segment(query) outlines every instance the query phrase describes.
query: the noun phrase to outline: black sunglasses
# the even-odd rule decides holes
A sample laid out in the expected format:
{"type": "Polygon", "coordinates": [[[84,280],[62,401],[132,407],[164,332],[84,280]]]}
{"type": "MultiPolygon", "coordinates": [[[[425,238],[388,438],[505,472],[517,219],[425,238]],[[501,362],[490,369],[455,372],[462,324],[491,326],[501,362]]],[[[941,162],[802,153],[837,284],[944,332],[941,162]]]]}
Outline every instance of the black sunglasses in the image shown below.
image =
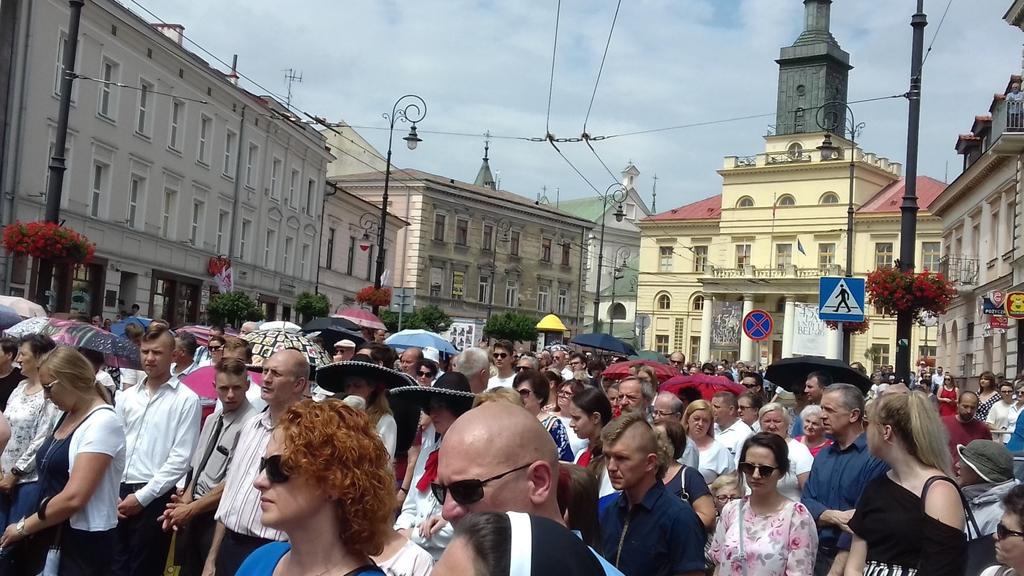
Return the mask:
{"type": "Polygon", "coordinates": [[[765,478],[769,476],[777,470],[778,468],[774,466],[754,464],[746,462],[742,462],[737,466],[740,472],[746,475],[752,476],[756,470],[760,477],[765,478]]]}
{"type": "Polygon", "coordinates": [[[434,375],[432,372],[428,371],[418,371],[418,375],[424,377],[433,377],[434,375]]]}
{"type": "Polygon", "coordinates": [[[503,359],[508,357],[508,354],[503,352],[497,352],[492,354],[493,358],[498,359],[503,359]]]}
{"type": "Polygon", "coordinates": [[[517,372],[531,368],[528,366],[517,366],[513,369],[517,372]]]}
{"type": "Polygon", "coordinates": [[[224,348],[224,345],[211,345],[207,347],[210,352],[215,352],[220,350],[224,348]]]}
{"type": "Polygon", "coordinates": [[[280,454],[267,457],[261,457],[258,470],[259,473],[265,473],[269,481],[274,484],[279,484],[286,483],[290,477],[282,468],[282,456],[280,454]]]}
{"type": "Polygon", "coordinates": [[[474,504],[484,498],[484,487],[489,483],[513,473],[527,468],[533,464],[532,462],[483,480],[473,479],[460,480],[448,485],[436,483],[431,483],[431,492],[439,503],[443,504],[448,493],[450,493],[453,500],[457,503],[464,506],[474,504]]]}
{"type": "Polygon", "coordinates": [[[996,531],[996,539],[1001,540],[1005,539],[1011,536],[1015,536],[1024,538],[1024,532],[1011,530],[1001,522],[997,524],[996,531]]]}

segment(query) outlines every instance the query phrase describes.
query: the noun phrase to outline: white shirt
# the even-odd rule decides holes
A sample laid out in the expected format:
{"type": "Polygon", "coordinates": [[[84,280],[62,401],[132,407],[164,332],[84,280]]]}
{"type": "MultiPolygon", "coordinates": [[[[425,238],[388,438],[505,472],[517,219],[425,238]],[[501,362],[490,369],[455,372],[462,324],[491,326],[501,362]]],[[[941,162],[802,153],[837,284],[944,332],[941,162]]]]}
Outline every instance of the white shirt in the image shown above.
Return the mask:
{"type": "Polygon", "coordinates": [[[120,373],[121,389],[125,390],[136,385],[145,378],[145,373],[142,371],[129,368],[120,368],[120,373]]]}
{"type": "Polygon", "coordinates": [[[410,540],[393,556],[378,563],[378,567],[386,574],[392,574],[406,576],[430,576],[434,565],[434,560],[428,552],[410,540]]]}
{"type": "Polygon", "coordinates": [[[753,434],[753,429],[740,419],[737,419],[734,423],[727,428],[718,432],[716,429],[715,439],[726,447],[729,451],[731,455],[736,456],[740,451],[745,440],[753,434]]]}
{"type": "Polygon", "coordinates": [[[727,447],[717,440],[713,440],[710,446],[705,449],[698,449],[698,460],[699,458],[698,470],[702,475],[707,483],[710,484],[720,475],[730,472],[734,469],[734,460],[727,447]]]}
{"type": "Polygon", "coordinates": [[[259,472],[259,461],[265,454],[273,429],[269,409],[249,419],[243,426],[230,459],[224,482],[224,490],[214,518],[223,524],[226,529],[247,536],[255,536],[270,540],[283,541],[287,539],[285,534],[281,531],[263,526],[261,522],[260,493],[252,484],[259,472]]]}
{"type": "Polygon", "coordinates": [[[563,380],[570,380],[574,378],[574,373],[570,367],[566,366],[560,371],[563,380]]]}
{"type": "Polygon", "coordinates": [[[507,387],[512,388],[515,375],[514,371],[513,374],[506,378],[502,378],[498,375],[491,376],[488,382],[487,389],[492,389],[500,387],[507,387]]]}
{"type": "Polygon", "coordinates": [[[84,507],[69,518],[71,527],[78,530],[94,532],[106,531],[114,528],[118,525],[117,506],[119,499],[119,486],[125,465],[126,453],[125,433],[116,412],[110,406],[101,406],[94,409],[72,434],[69,444],[69,474],[73,473],[77,455],[86,453],[105,454],[113,458],[92,495],[84,507]]]}
{"type": "Polygon", "coordinates": [[[1008,420],[1013,403],[1006,403],[1000,400],[993,405],[990,409],[987,417],[986,422],[994,427],[995,430],[1008,430],[1008,420]]]}
{"type": "Polygon", "coordinates": [[[384,414],[377,423],[376,427],[376,431],[387,449],[390,458],[393,463],[397,442],[397,424],[395,419],[392,414],[384,414]]]}
{"type": "Polygon", "coordinates": [[[125,432],[127,452],[127,460],[122,481],[128,483],[146,483],[144,487],[135,492],[136,499],[144,506],[171,490],[187,471],[199,438],[201,410],[199,397],[175,377],[171,378],[152,395],[145,380],[123,392],[115,408],[122,422],[125,432]]]}
{"type": "Polygon", "coordinates": [[[430,517],[441,513],[442,506],[434,497],[429,487],[424,491],[417,490],[417,485],[425,471],[426,462],[431,452],[440,447],[435,439],[436,433],[432,423],[423,433],[421,450],[414,467],[412,483],[404,501],[401,511],[394,524],[394,530],[411,528],[410,540],[428,552],[436,561],[444,551],[453,536],[453,528],[450,522],[431,537],[424,538],[420,535],[419,526],[430,517]]]}

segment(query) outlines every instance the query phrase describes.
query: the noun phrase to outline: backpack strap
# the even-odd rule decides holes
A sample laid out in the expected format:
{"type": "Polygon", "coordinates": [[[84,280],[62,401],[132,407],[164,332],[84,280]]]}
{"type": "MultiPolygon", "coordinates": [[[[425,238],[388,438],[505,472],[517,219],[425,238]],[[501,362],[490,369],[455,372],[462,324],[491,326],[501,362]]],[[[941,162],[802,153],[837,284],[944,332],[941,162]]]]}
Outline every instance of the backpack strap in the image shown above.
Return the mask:
{"type": "Polygon", "coordinates": [[[964,511],[967,523],[967,536],[970,541],[970,532],[972,528],[976,538],[980,538],[982,535],[975,518],[962,492],[957,484],[949,477],[942,475],[937,475],[929,478],[924,484],[921,495],[921,504],[922,512],[925,512],[927,494],[930,487],[935,481],[944,481],[948,482],[954,486],[961,501],[962,507],[964,511]]]}

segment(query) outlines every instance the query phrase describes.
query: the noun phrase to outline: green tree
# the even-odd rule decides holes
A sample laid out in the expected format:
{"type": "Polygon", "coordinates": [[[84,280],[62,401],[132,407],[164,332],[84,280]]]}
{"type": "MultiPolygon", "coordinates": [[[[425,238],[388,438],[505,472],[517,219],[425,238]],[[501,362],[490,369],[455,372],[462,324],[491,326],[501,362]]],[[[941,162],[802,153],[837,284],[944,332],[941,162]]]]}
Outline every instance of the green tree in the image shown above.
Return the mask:
{"type": "Polygon", "coordinates": [[[388,331],[392,333],[398,331],[398,321],[399,317],[398,313],[389,309],[383,309],[382,307],[377,315],[386,326],[388,331]]]}
{"type": "Polygon", "coordinates": [[[537,338],[536,319],[530,316],[514,312],[509,312],[493,315],[484,326],[484,335],[490,338],[501,339],[513,341],[533,341],[537,338]]]}
{"type": "Polygon", "coordinates": [[[416,309],[413,313],[408,316],[403,328],[414,329],[421,329],[436,333],[441,333],[446,331],[451,324],[451,319],[445,312],[435,305],[428,305],[416,309]]]}
{"type": "Polygon", "coordinates": [[[308,322],[314,318],[327,316],[330,311],[330,303],[327,297],[322,294],[314,294],[307,292],[303,292],[297,298],[294,306],[295,310],[299,313],[303,323],[308,322]]]}
{"type": "Polygon", "coordinates": [[[239,290],[215,295],[210,300],[207,311],[211,324],[230,324],[237,327],[244,321],[258,321],[264,319],[264,313],[257,303],[245,293],[239,290]]]}

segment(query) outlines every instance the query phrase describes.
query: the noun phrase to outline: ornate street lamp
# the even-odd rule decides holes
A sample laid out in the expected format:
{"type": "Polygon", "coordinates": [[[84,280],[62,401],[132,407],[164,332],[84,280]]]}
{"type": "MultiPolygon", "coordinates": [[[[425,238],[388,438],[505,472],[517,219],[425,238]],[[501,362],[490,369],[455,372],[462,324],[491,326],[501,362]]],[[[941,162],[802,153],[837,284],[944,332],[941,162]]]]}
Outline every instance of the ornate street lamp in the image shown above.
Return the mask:
{"type": "Polygon", "coordinates": [[[493,233],[495,236],[491,246],[492,254],[491,271],[487,311],[487,319],[489,320],[492,315],[496,282],[496,258],[498,242],[504,243],[509,241],[509,236],[511,225],[506,219],[500,219],[496,224],[493,233]]]}
{"type": "MultiPolygon", "coordinates": [[[[385,263],[385,236],[388,211],[388,200],[393,137],[396,121],[408,122],[412,124],[409,132],[403,139],[406,143],[409,150],[414,150],[422,139],[418,137],[416,123],[422,121],[426,114],[426,105],[423,99],[416,95],[410,94],[403,96],[397,100],[390,115],[386,112],[382,115],[389,123],[389,134],[383,195],[381,201],[381,211],[377,231],[377,244],[378,248],[374,288],[381,288],[382,279],[385,263]]],[[[373,313],[377,314],[379,306],[373,305],[373,313]]]]}
{"type": "Polygon", "coordinates": [[[366,252],[372,244],[371,241],[371,235],[375,232],[379,225],[380,220],[376,215],[369,213],[364,213],[360,218],[360,227],[365,230],[358,245],[361,251],[366,252]]]}
{"type": "Polygon", "coordinates": [[[627,192],[621,183],[615,183],[608,187],[601,196],[603,208],[601,214],[601,228],[599,240],[599,249],[597,262],[596,285],[593,305],[594,311],[594,321],[593,328],[596,333],[599,319],[601,286],[602,282],[603,254],[605,238],[606,221],[606,213],[609,202],[617,204],[616,211],[613,215],[618,223],[625,218],[622,203],[626,198],[627,192]]]}
{"type": "Polygon", "coordinates": [[[609,311],[609,329],[608,334],[614,337],[614,311],[616,292],[616,280],[624,278],[622,271],[626,268],[630,254],[630,249],[624,246],[620,246],[616,251],[616,255],[613,261],[616,264],[613,270],[611,301],[609,311]],[[621,261],[621,265],[616,263],[621,261]]]}

